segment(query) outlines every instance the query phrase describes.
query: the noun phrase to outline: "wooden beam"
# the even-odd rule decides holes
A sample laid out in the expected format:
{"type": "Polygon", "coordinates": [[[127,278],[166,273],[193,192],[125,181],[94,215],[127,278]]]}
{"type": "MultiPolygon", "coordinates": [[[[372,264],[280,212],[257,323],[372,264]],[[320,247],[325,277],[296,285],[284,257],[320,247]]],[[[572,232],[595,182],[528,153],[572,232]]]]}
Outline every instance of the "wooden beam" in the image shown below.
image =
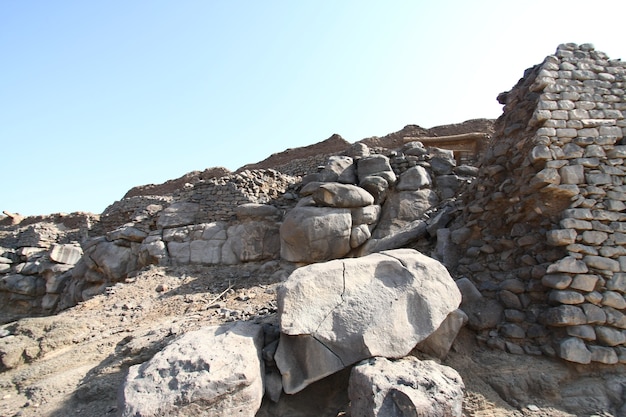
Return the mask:
{"type": "Polygon", "coordinates": [[[404,143],[415,141],[419,141],[425,144],[429,142],[450,142],[448,143],[460,142],[475,141],[487,139],[489,136],[488,134],[481,132],[472,132],[463,134],[442,136],[428,137],[404,137],[403,139],[404,143]]]}

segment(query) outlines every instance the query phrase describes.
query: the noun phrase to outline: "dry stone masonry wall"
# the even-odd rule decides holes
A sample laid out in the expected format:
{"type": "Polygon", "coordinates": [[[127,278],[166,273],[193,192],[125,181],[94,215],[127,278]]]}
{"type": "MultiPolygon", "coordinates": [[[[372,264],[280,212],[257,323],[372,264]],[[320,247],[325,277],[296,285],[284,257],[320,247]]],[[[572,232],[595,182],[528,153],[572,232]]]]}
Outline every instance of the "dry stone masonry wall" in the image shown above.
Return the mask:
{"type": "Polygon", "coordinates": [[[626,146],[622,143],[626,130],[625,64],[593,49],[592,45],[563,44],[541,64],[530,69],[512,90],[499,96],[499,101],[505,105],[503,114],[496,124],[496,132],[492,145],[482,162],[477,179],[464,193],[465,208],[449,234],[453,246],[460,250],[457,257],[448,251],[447,265],[470,279],[464,295],[471,326],[482,332],[481,339],[493,346],[515,352],[556,355],[573,363],[626,363],[626,204],[626,146]],[[482,294],[472,291],[474,284],[482,294]]]}
{"type": "Polygon", "coordinates": [[[294,195],[288,191],[299,179],[272,169],[247,170],[237,173],[230,173],[220,177],[215,177],[188,183],[183,187],[169,194],[161,196],[147,196],[141,195],[128,197],[114,203],[104,210],[96,232],[104,234],[128,223],[139,225],[145,231],[153,230],[157,227],[154,223],[157,214],[177,200],[198,203],[202,207],[195,221],[200,222],[227,221],[234,219],[236,207],[241,204],[252,203],[272,204],[278,207],[293,205],[294,195]]]}
{"type": "Polygon", "coordinates": [[[295,197],[289,190],[300,178],[284,174],[272,169],[266,170],[247,170],[234,174],[213,179],[197,184],[189,190],[180,192],[176,197],[177,200],[184,200],[199,204],[203,207],[200,220],[205,222],[220,221],[231,221],[235,216],[236,207],[247,203],[270,204],[278,207],[285,206],[293,206],[295,197]]]}

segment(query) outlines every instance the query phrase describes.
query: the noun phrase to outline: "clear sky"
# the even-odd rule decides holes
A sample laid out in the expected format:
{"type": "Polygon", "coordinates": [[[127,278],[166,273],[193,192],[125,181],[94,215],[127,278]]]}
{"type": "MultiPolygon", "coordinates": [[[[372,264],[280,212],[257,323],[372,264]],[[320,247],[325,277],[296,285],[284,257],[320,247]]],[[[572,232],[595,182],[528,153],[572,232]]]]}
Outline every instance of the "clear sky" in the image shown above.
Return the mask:
{"type": "Polygon", "coordinates": [[[540,62],[563,42],[590,43],[613,58],[626,58],[624,31],[625,1],[534,1],[270,0],[106,0],[0,0],[0,209],[27,215],[82,211],[100,213],[134,186],[161,182],[179,177],[188,172],[220,165],[233,170],[285,149],[312,144],[337,133],[351,142],[396,131],[410,123],[427,128],[477,118],[497,118],[502,112],[495,96],[511,88],[528,68],[540,62]]]}

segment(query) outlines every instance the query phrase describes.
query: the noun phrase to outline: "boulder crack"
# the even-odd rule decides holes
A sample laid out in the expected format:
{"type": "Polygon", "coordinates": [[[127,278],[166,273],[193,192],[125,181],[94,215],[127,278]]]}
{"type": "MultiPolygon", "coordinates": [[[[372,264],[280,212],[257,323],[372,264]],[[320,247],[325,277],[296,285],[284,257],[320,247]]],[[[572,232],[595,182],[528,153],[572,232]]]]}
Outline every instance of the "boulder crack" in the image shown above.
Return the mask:
{"type": "Polygon", "coordinates": [[[342,262],[342,268],[343,266],[342,275],[342,290],[340,295],[341,301],[338,303],[331,309],[328,312],[320,322],[316,328],[315,331],[316,333],[322,325],[328,318],[333,312],[335,310],[345,302],[344,295],[345,295],[346,287],[346,267],[345,262],[342,262]]]}
{"type": "Polygon", "coordinates": [[[345,262],[342,262],[342,269],[343,267],[342,274],[343,285],[342,288],[342,292],[340,295],[342,302],[341,302],[342,304],[345,300],[344,297],[346,289],[346,266],[345,262]]]}
{"type": "Polygon", "coordinates": [[[381,254],[389,257],[399,262],[404,268],[408,270],[408,267],[406,263],[401,259],[397,257],[391,255],[387,253],[381,253],[381,254]]]}
{"type": "Polygon", "coordinates": [[[336,353],[327,345],[321,340],[317,337],[313,335],[309,335],[325,348],[333,355],[337,358],[344,368],[348,366],[349,365],[346,365],[340,356],[336,353]]]}

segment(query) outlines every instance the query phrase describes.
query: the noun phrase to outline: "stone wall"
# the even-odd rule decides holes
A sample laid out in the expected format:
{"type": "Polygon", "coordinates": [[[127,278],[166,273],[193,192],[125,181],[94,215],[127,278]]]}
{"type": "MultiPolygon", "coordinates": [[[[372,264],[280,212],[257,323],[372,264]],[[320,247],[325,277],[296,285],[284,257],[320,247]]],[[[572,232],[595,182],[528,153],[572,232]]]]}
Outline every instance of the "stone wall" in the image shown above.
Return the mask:
{"type": "Polygon", "coordinates": [[[249,203],[272,204],[280,208],[284,206],[290,206],[294,197],[289,190],[299,179],[270,169],[268,170],[247,170],[222,176],[197,181],[168,195],[156,196],[139,195],[126,198],[115,202],[105,209],[100,218],[100,222],[94,229],[94,234],[102,235],[126,224],[131,223],[135,226],[147,232],[158,229],[155,223],[157,214],[175,201],[184,201],[196,203],[202,206],[202,213],[197,220],[203,223],[218,221],[229,221],[235,218],[235,210],[238,205],[249,203]]]}
{"type": "Polygon", "coordinates": [[[192,188],[180,192],[175,195],[176,201],[188,201],[203,206],[201,222],[228,221],[235,219],[236,207],[242,204],[253,203],[274,205],[279,208],[289,207],[294,204],[295,195],[289,190],[298,182],[299,178],[270,169],[246,170],[218,178],[214,178],[197,184],[192,188]]]}
{"type": "Polygon", "coordinates": [[[116,201],[107,207],[100,216],[100,221],[94,228],[93,235],[100,236],[121,226],[128,223],[143,223],[145,228],[149,229],[153,226],[149,223],[155,215],[173,202],[173,197],[168,195],[162,196],[147,196],[140,195],[133,196],[116,201]]]}
{"type": "Polygon", "coordinates": [[[505,112],[497,121],[492,145],[481,162],[478,178],[463,193],[461,213],[450,233],[452,245],[445,262],[460,277],[468,277],[482,294],[471,309],[470,325],[481,332],[480,338],[490,345],[514,352],[555,355],[572,362],[613,364],[626,361],[626,205],[625,165],[626,147],[622,142],[626,130],[625,63],[610,58],[590,45],[563,44],[540,64],[528,70],[512,90],[499,96],[505,112]],[[478,304],[491,307],[481,309],[478,304]]]}
{"type": "Polygon", "coordinates": [[[0,321],[5,322],[24,314],[33,315],[50,312],[70,276],[69,272],[78,261],[83,253],[80,244],[91,232],[92,225],[97,223],[98,216],[87,213],[73,213],[26,217],[16,224],[0,225],[0,306],[0,321]]]}

